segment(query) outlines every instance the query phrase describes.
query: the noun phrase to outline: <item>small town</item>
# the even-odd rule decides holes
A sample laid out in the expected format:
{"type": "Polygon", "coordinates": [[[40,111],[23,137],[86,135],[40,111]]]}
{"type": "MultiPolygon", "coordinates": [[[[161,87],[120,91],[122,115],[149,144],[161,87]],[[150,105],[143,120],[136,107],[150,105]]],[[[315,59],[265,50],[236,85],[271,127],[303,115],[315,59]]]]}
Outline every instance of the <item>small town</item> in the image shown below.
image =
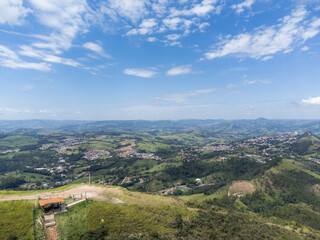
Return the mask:
{"type": "MultiPolygon", "coordinates": [[[[106,135],[97,136],[88,138],[84,137],[67,137],[63,139],[58,143],[48,144],[44,144],[38,149],[44,152],[51,151],[57,152],[56,160],[41,165],[33,166],[26,166],[26,171],[36,173],[48,175],[47,180],[35,182],[25,183],[21,185],[21,189],[33,189],[52,188],[56,186],[66,185],[78,180],[88,182],[89,175],[93,168],[98,169],[102,168],[102,164],[107,164],[115,157],[122,159],[139,159],[148,161],[152,160],[160,164],[163,162],[169,162],[171,160],[157,156],[154,152],[139,152],[136,139],[121,139],[115,140],[119,147],[114,147],[111,145],[107,150],[100,150],[88,147],[92,141],[95,143],[103,142],[111,138],[106,135]],[[84,160],[92,162],[89,166],[84,160]],[[53,175],[55,180],[49,180],[53,175]]],[[[255,137],[246,139],[225,144],[208,145],[201,147],[181,148],[177,154],[181,157],[181,160],[186,162],[197,161],[201,158],[202,154],[210,153],[215,153],[215,161],[222,162],[236,156],[240,159],[245,158],[252,159],[260,164],[264,164],[278,156],[285,154],[292,159],[299,158],[299,154],[290,151],[291,145],[297,143],[299,134],[295,133],[285,133],[285,134],[255,137]]],[[[119,169],[122,169],[123,173],[113,172],[113,177],[99,178],[100,179],[92,178],[98,183],[108,185],[118,185],[129,186],[141,184],[148,180],[148,176],[137,178],[134,171],[130,170],[126,170],[126,166],[122,165],[119,169]]],[[[158,192],[164,195],[174,194],[175,190],[182,188],[177,185],[158,192]]],[[[319,157],[311,155],[305,159],[316,163],[320,163],[319,157]]],[[[10,154],[19,152],[19,149],[9,149],[1,152],[1,154],[10,154]]],[[[212,184],[215,182],[205,182],[201,184],[212,184]]]]}

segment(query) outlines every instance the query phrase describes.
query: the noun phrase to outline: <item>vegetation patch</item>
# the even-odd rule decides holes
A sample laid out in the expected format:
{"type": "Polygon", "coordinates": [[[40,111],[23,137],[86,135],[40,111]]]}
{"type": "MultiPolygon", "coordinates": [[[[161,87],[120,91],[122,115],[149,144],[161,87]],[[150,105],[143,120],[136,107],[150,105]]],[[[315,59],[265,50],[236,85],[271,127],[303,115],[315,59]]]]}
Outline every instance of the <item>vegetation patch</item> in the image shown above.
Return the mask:
{"type": "Polygon", "coordinates": [[[57,215],[59,233],[62,239],[80,239],[85,236],[92,234],[102,228],[106,229],[109,236],[117,237],[121,235],[166,233],[171,235],[176,230],[172,228],[172,222],[174,222],[177,214],[181,215],[183,219],[189,219],[196,215],[196,211],[190,211],[184,204],[184,202],[171,198],[154,195],[128,191],[121,188],[106,188],[102,196],[96,200],[101,201],[88,201],[87,206],[87,228],[90,233],[86,232],[86,207],[85,202],[76,205],[69,208],[69,212],[57,215]],[[113,199],[118,199],[118,204],[111,204],[113,199]],[[104,201],[105,198],[111,201],[104,201]]]}
{"type": "Polygon", "coordinates": [[[33,203],[29,201],[4,201],[0,203],[0,239],[9,239],[10,236],[12,240],[13,239],[33,239],[33,203]]]}
{"type": "MultiPolygon", "coordinates": [[[[69,208],[67,213],[64,213],[56,215],[56,219],[58,228],[59,235],[61,239],[76,240],[80,239],[80,236],[85,233],[86,229],[86,205],[85,201],[75,205],[69,208]]],[[[88,205],[90,205],[93,203],[89,200],[88,205]]]]}
{"type": "Polygon", "coordinates": [[[13,136],[8,136],[0,139],[0,150],[4,150],[8,149],[19,148],[24,146],[33,145],[37,144],[38,140],[37,138],[32,136],[18,135],[11,135],[13,136]]]}

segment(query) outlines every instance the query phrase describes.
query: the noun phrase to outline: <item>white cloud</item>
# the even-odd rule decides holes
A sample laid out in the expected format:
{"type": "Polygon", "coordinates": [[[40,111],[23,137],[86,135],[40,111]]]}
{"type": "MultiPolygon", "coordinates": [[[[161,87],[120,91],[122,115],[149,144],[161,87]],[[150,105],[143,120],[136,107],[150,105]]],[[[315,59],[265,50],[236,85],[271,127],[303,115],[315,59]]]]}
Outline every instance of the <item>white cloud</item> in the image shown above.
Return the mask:
{"type": "MultiPolygon", "coordinates": [[[[100,10],[102,20],[101,23],[106,29],[126,29],[126,36],[140,35],[159,34],[171,31],[179,32],[180,35],[182,30],[183,34],[180,36],[186,36],[197,31],[203,31],[210,25],[207,21],[211,13],[218,14],[221,10],[221,6],[216,6],[217,0],[200,0],[194,1],[184,0],[180,0],[178,5],[176,1],[168,0],[154,0],[150,1],[144,0],[109,0],[101,5],[100,10]],[[204,23],[203,19],[207,19],[204,23]]],[[[176,34],[171,32],[170,32],[170,34],[176,34]]]]}
{"type": "Polygon", "coordinates": [[[226,88],[229,88],[227,89],[237,87],[237,84],[228,84],[226,88]]]}
{"type": "MultiPolygon", "coordinates": [[[[86,0],[66,0],[62,1],[50,0],[41,1],[37,0],[28,0],[29,7],[33,9],[33,14],[40,24],[46,27],[47,35],[30,34],[27,36],[37,39],[29,45],[24,45],[20,46],[20,50],[15,53],[3,46],[0,50],[1,54],[0,65],[16,69],[21,68],[25,68],[45,71],[49,71],[51,67],[50,63],[57,63],[77,67],[81,66],[81,64],[74,60],[57,56],[62,54],[73,46],[73,41],[79,33],[84,33],[88,31],[88,28],[93,17],[93,11],[88,5],[86,0]],[[44,61],[39,63],[23,61],[19,55],[44,61]]],[[[92,43],[90,44],[84,45],[102,56],[108,56],[100,49],[92,43]]],[[[8,2],[22,9],[22,1],[15,0],[11,0],[8,2]]],[[[3,2],[1,0],[0,9],[3,2]]]]}
{"type": "Polygon", "coordinates": [[[204,32],[205,29],[211,25],[207,22],[203,22],[203,23],[198,24],[198,29],[199,27],[200,32],[204,32]]]}
{"type": "Polygon", "coordinates": [[[24,85],[22,89],[25,91],[32,90],[34,87],[35,86],[31,84],[28,84],[24,85]]]}
{"type": "Polygon", "coordinates": [[[56,63],[67,65],[71,66],[76,67],[80,66],[80,63],[77,62],[72,59],[63,58],[58,56],[52,55],[45,55],[43,59],[42,60],[47,62],[56,63]]]}
{"type": "Polygon", "coordinates": [[[120,0],[122,1],[116,0],[108,0],[106,4],[104,5],[105,9],[105,13],[110,14],[111,13],[130,20],[131,22],[136,23],[136,22],[147,14],[146,3],[147,5],[147,0],[120,0]]]}
{"type": "Polygon", "coordinates": [[[191,73],[192,70],[191,69],[190,65],[181,65],[183,66],[174,67],[167,71],[167,75],[169,76],[173,76],[186,74],[191,73]]]}
{"type": "Polygon", "coordinates": [[[190,97],[193,97],[202,95],[214,92],[217,89],[211,88],[207,88],[209,89],[203,89],[190,91],[182,93],[175,93],[166,95],[159,97],[158,97],[155,99],[166,101],[178,103],[183,103],[187,101],[190,97]]]}
{"type": "Polygon", "coordinates": [[[62,1],[50,0],[43,1],[35,0],[29,0],[30,3],[34,10],[35,15],[38,19],[40,23],[53,31],[47,36],[42,37],[43,42],[36,42],[32,43],[32,46],[43,49],[48,49],[52,51],[57,54],[61,54],[63,51],[67,50],[72,46],[72,42],[79,32],[86,32],[89,26],[89,22],[93,17],[93,12],[90,8],[85,0],[66,0],[62,1]]]}
{"type": "Polygon", "coordinates": [[[178,17],[173,17],[175,18],[165,18],[163,21],[164,26],[170,30],[174,31],[177,30],[183,30],[181,31],[189,30],[189,29],[194,22],[191,20],[178,17]]]}
{"type": "Polygon", "coordinates": [[[182,36],[179,34],[169,34],[171,35],[167,35],[166,38],[169,40],[174,41],[180,38],[182,36]]]}
{"type": "Polygon", "coordinates": [[[243,12],[245,8],[250,8],[255,2],[255,0],[245,0],[244,2],[237,4],[232,5],[231,8],[235,10],[238,14],[243,12]]]}
{"type": "Polygon", "coordinates": [[[149,19],[144,19],[140,25],[139,24],[139,28],[132,29],[129,31],[128,31],[126,35],[138,35],[138,34],[142,35],[151,34],[155,29],[155,28],[158,24],[157,25],[157,20],[155,18],[151,18],[149,19]]]}
{"type": "Polygon", "coordinates": [[[320,18],[314,18],[312,22],[311,22],[309,26],[302,34],[303,39],[306,40],[315,36],[319,33],[320,22],[320,18]]]}
{"type": "Polygon", "coordinates": [[[272,82],[273,81],[267,79],[265,80],[255,80],[258,81],[259,83],[266,84],[271,84],[272,82]]]}
{"type": "Polygon", "coordinates": [[[241,58],[249,57],[250,58],[266,60],[270,59],[274,54],[281,53],[290,53],[295,47],[300,45],[307,39],[314,36],[319,33],[320,19],[314,18],[310,21],[306,20],[308,13],[304,8],[300,8],[292,12],[292,14],[281,19],[279,24],[267,27],[262,27],[251,33],[243,33],[232,37],[228,37],[220,43],[220,46],[213,50],[206,53],[205,56],[208,59],[212,59],[232,55],[241,58]]]}
{"type": "Polygon", "coordinates": [[[83,47],[92,51],[103,57],[107,58],[111,58],[110,57],[109,55],[105,53],[104,49],[98,44],[91,42],[87,42],[83,44],[83,47]]]}
{"type": "Polygon", "coordinates": [[[64,58],[54,55],[53,56],[50,52],[42,50],[37,50],[30,46],[22,45],[20,48],[19,54],[25,56],[42,60],[43,61],[53,63],[57,63],[61,64],[75,67],[79,67],[81,64],[72,59],[64,58]]]}
{"type": "Polygon", "coordinates": [[[157,20],[155,18],[152,18],[148,19],[144,19],[140,25],[140,28],[145,29],[149,29],[155,27],[157,24],[157,20]]]}
{"type": "Polygon", "coordinates": [[[263,56],[261,60],[263,61],[267,61],[273,58],[273,56],[264,56],[264,58],[263,56]]]}
{"type": "Polygon", "coordinates": [[[184,21],[180,18],[176,17],[177,18],[167,18],[163,20],[164,25],[170,29],[171,30],[177,30],[179,25],[182,24],[180,23],[184,21]]]}
{"type": "Polygon", "coordinates": [[[41,114],[50,114],[52,116],[56,116],[57,112],[52,110],[42,109],[40,109],[39,112],[41,114]]]}
{"type": "Polygon", "coordinates": [[[174,8],[171,9],[171,13],[170,15],[174,17],[177,16],[190,16],[194,15],[199,16],[204,16],[214,11],[215,7],[216,6],[214,6],[217,1],[215,0],[204,0],[200,3],[195,5],[189,9],[185,9],[181,10],[174,8]]]}
{"type": "Polygon", "coordinates": [[[2,45],[0,45],[0,57],[3,58],[14,60],[18,61],[19,59],[18,55],[13,51],[6,47],[2,45]]]}
{"type": "Polygon", "coordinates": [[[156,37],[148,37],[147,40],[149,42],[154,42],[158,40],[156,37]]]}
{"type": "Polygon", "coordinates": [[[243,85],[253,85],[257,83],[259,81],[255,80],[245,80],[243,83],[243,85]]]}
{"type": "Polygon", "coordinates": [[[182,47],[182,46],[181,42],[177,41],[167,40],[161,40],[161,42],[165,43],[166,46],[175,46],[182,47]]]}
{"type": "Polygon", "coordinates": [[[320,97],[309,97],[309,98],[301,100],[301,103],[305,105],[320,105],[320,97]]]}
{"type": "Polygon", "coordinates": [[[14,52],[8,48],[2,45],[0,45],[0,66],[9,67],[9,68],[18,69],[32,69],[42,71],[50,71],[51,67],[51,65],[47,63],[43,62],[38,63],[32,62],[26,62],[20,59],[20,57],[14,52]]]}
{"type": "Polygon", "coordinates": [[[47,64],[42,62],[42,63],[27,62],[21,61],[15,61],[10,59],[4,60],[0,59],[0,65],[3,66],[15,69],[30,69],[42,71],[50,71],[51,69],[51,65],[47,64]]]}
{"type": "Polygon", "coordinates": [[[304,46],[300,49],[303,51],[308,51],[309,49],[309,47],[308,46],[304,46]]]}
{"type": "Polygon", "coordinates": [[[164,42],[166,45],[171,46],[177,46],[182,47],[182,46],[181,42],[177,41],[177,40],[181,38],[183,36],[180,34],[170,34],[166,36],[166,40],[161,41],[164,42]]]}
{"type": "Polygon", "coordinates": [[[12,25],[17,25],[21,24],[23,20],[26,16],[31,11],[30,9],[23,6],[23,0],[1,0],[0,3],[0,24],[4,24],[6,23],[12,25]]]}
{"type": "Polygon", "coordinates": [[[132,68],[128,68],[124,70],[124,72],[125,74],[139,77],[146,78],[151,78],[157,74],[157,72],[152,69],[140,69],[132,68]]]}
{"type": "Polygon", "coordinates": [[[157,16],[161,16],[165,14],[167,12],[167,8],[169,3],[169,0],[157,0],[159,1],[155,1],[152,5],[152,7],[151,5],[153,11],[154,11],[157,16]]]}
{"type": "Polygon", "coordinates": [[[84,43],[83,46],[85,48],[100,54],[104,52],[103,48],[99,45],[95,43],[91,42],[86,42],[88,43],[84,43]]]}
{"type": "MultiPolygon", "coordinates": [[[[238,84],[234,84],[232,83],[227,85],[226,87],[227,89],[234,88],[240,86],[254,85],[259,83],[262,84],[270,84],[273,82],[267,79],[259,79],[251,80],[245,79],[242,83],[238,84]]],[[[243,77],[246,78],[246,75],[243,77]]]]}
{"type": "Polygon", "coordinates": [[[5,108],[0,108],[0,113],[7,114],[14,114],[29,113],[34,113],[34,112],[28,109],[22,109],[7,107],[5,108]]]}

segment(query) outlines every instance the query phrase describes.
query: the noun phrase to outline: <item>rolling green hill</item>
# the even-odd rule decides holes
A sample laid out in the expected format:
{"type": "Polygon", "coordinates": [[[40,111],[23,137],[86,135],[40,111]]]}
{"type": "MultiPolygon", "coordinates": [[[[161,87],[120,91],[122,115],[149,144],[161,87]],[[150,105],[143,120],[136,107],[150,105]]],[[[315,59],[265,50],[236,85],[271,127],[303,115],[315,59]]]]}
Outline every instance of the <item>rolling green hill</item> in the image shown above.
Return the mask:
{"type": "MultiPolygon", "coordinates": [[[[259,119],[253,120],[223,121],[199,120],[142,122],[138,121],[118,121],[79,123],[68,134],[64,133],[44,135],[27,135],[5,134],[0,136],[0,147],[7,151],[0,154],[0,189],[26,190],[21,192],[10,191],[0,191],[0,200],[6,196],[21,196],[17,200],[29,194],[43,194],[65,189],[74,189],[87,182],[90,175],[91,182],[98,183],[104,191],[96,197],[70,208],[68,212],[57,216],[59,236],[63,239],[320,239],[320,146],[320,139],[309,131],[301,135],[287,133],[273,135],[274,132],[282,132],[302,126],[306,121],[282,121],[259,119]],[[96,129],[104,132],[81,132],[89,129],[96,129]],[[59,189],[50,189],[64,184],[68,185],[59,189]],[[103,130],[113,128],[118,130],[107,132],[103,130]],[[19,152],[9,151],[19,147],[19,152]],[[262,136],[248,137],[259,134],[268,134],[262,136]],[[37,188],[36,192],[26,191],[37,188]],[[134,127],[129,131],[130,123],[134,127]],[[114,185],[107,187],[103,184],[114,185]]],[[[0,222],[0,239],[15,238],[30,239],[33,232],[30,211],[35,201],[9,201],[0,203],[0,214],[10,216],[0,222]],[[26,224],[20,227],[14,221],[15,217],[26,224]]]]}
{"type": "Polygon", "coordinates": [[[19,148],[30,145],[34,145],[38,143],[38,139],[37,138],[33,136],[17,135],[9,135],[11,136],[6,136],[2,138],[0,138],[0,150],[5,150],[10,149],[19,148]]]}
{"type": "MultiPolygon", "coordinates": [[[[307,196],[308,189],[303,191],[299,187],[298,194],[303,193],[296,203],[283,203],[278,207],[275,201],[285,187],[288,191],[283,194],[287,195],[295,191],[292,187],[296,185],[297,181],[287,185],[282,185],[282,179],[292,179],[290,171],[302,169],[302,165],[292,167],[293,162],[287,161],[271,169],[260,178],[253,182],[258,190],[239,199],[232,196],[224,196],[218,201],[213,195],[201,203],[188,202],[172,197],[165,197],[149,194],[130,191],[117,187],[105,187],[99,198],[89,200],[70,207],[68,212],[56,216],[58,231],[60,239],[204,239],[316,239],[320,238],[318,203],[307,196]],[[274,173],[272,188],[275,195],[271,194],[264,184],[265,178],[274,173]]],[[[32,204],[25,201],[0,202],[0,212],[8,217],[0,221],[1,226],[0,231],[1,240],[16,236],[20,239],[32,239],[32,204]],[[24,224],[17,226],[17,219],[24,224]]],[[[313,177],[305,172],[300,172],[305,179],[298,186],[308,186],[316,183],[313,177]]],[[[43,239],[40,233],[38,239],[43,239]]],[[[67,188],[72,190],[72,185],[67,188]]]]}
{"type": "Polygon", "coordinates": [[[206,203],[208,207],[217,205],[224,208],[241,213],[250,213],[265,218],[276,220],[280,222],[289,224],[293,231],[298,232],[320,231],[319,220],[320,222],[320,169],[315,167],[313,163],[296,161],[287,159],[283,159],[279,164],[270,168],[262,175],[255,177],[250,181],[256,189],[254,192],[250,193],[250,191],[237,197],[232,195],[228,196],[229,189],[230,185],[211,195],[198,195],[187,197],[183,197],[185,200],[198,206],[206,203]]]}
{"type": "Polygon", "coordinates": [[[162,131],[174,131],[174,133],[183,133],[196,130],[210,132],[216,137],[221,137],[227,135],[236,139],[239,137],[245,137],[261,135],[267,135],[279,133],[298,131],[302,132],[311,131],[316,134],[320,134],[320,126],[319,121],[313,120],[273,120],[260,118],[253,120],[223,120],[219,119],[197,120],[186,120],[168,121],[170,120],[156,121],[131,120],[123,121],[66,121],[44,120],[22,120],[12,121],[0,120],[0,132],[19,134],[47,135],[49,133],[77,133],[109,131],[114,132],[149,132],[149,134],[156,135],[162,131]]]}

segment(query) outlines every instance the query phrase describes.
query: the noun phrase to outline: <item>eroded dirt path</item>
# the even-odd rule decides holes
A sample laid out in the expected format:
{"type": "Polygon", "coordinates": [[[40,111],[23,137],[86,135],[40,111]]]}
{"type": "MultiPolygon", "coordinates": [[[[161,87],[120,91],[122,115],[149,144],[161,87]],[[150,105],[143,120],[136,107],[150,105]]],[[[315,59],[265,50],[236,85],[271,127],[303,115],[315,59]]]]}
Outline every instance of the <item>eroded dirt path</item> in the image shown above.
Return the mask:
{"type": "Polygon", "coordinates": [[[57,240],[59,239],[57,230],[57,226],[55,224],[55,226],[47,228],[46,231],[46,239],[49,240],[57,240]]]}

